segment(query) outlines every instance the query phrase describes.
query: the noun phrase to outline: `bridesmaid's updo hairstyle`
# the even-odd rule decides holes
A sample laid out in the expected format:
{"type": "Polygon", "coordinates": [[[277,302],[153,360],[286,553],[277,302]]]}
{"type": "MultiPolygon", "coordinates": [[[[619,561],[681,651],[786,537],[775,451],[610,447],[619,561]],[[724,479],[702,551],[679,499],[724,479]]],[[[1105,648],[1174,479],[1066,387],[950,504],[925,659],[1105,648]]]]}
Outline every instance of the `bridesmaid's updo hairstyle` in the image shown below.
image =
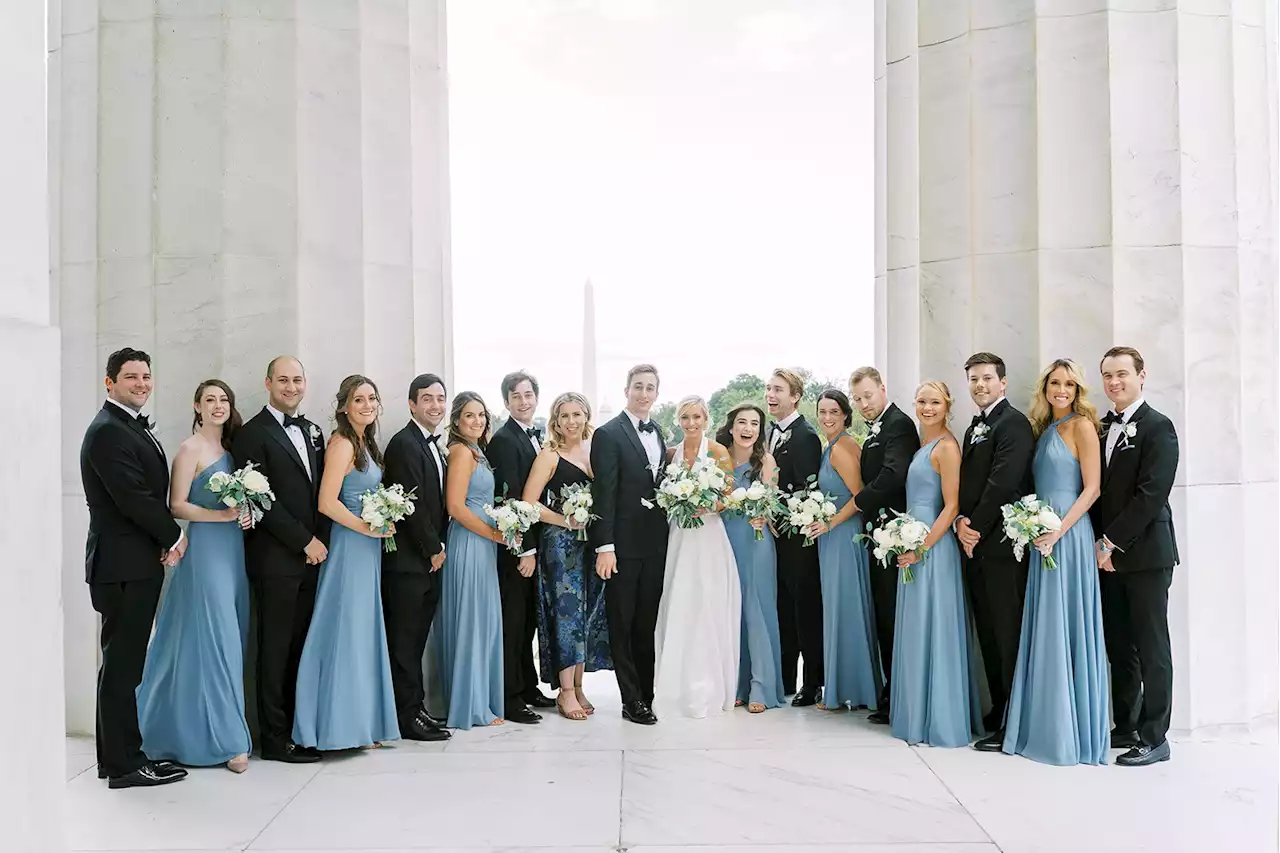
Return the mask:
{"type": "Polygon", "coordinates": [[[822,391],[817,399],[817,403],[821,403],[822,400],[827,399],[835,402],[841,411],[844,417],[844,429],[847,430],[853,426],[853,409],[848,397],[844,392],[834,388],[827,388],[822,391]]]}
{"type": "Polygon", "coordinates": [[[484,462],[483,452],[487,449],[492,423],[491,414],[478,392],[464,391],[455,396],[451,408],[447,432],[447,446],[451,447],[455,444],[462,444],[468,447],[479,464],[484,462]],[[477,402],[482,407],[485,421],[485,427],[477,446],[472,444],[461,432],[460,426],[461,418],[464,409],[470,402],[477,402]]]}
{"type": "Polygon", "coordinates": [[[1028,414],[1033,430],[1033,434],[1038,438],[1044,433],[1053,419],[1052,407],[1048,400],[1048,384],[1053,373],[1060,368],[1066,370],[1071,380],[1075,383],[1076,391],[1072,407],[1073,412],[1089,421],[1097,431],[1102,430],[1095,405],[1088,399],[1088,389],[1084,380],[1084,375],[1079,365],[1069,359],[1056,359],[1040,375],[1028,414]]]}
{"type": "Polygon", "coordinates": [[[937,392],[943,399],[946,407],[945,418],[945,423],[950,424],[953,417],[953,405],[954,401],[949,388],[946,383],[940,380],[927,380],[919,384],[914,392],[913,397],[918,395],[921,389],[928,388],[937,392]]]}
{"type": "Polygon", "coordinates": [[[751,482],[759,480],[762,475],[764,457],[766,453],[766,445],[767,423],[764,411],[761,407],[753,403],[745,403],[737,406],[727,414],[725,422],[716,433],[715,440],[726,448],[731,448],[735,445],[732,430],[737,418],[744,412],[755,412],[759,422],[759,428],[752,448],[746,481],[751,482]]]}
{"type": "Polygon", "coordinates": [[[547,439],[544,443],[544,449],[558,451],[565,446],[566,440],[564,435],[560,430],[558,422],[561,408],[567,404],[576,404],[581,407],[585,415],[586,420],[579,440],[584,441],[588,440],[594,431],[591,421],[592,415],[592,409],[584,395],[573,391],[563,393],[556,397],[552,404],[547,425],[547,439]]]}
{"type": "MultiPolygon", "coordinates": [[[[230,451],[234,434],[243,424],[242,418],[235,404],[235,395],[230,386],[220,379],[207,379],[199,384],[196,389],[193,400],[194,406],[198,408],[206,389],[212,386],[220,389],[227,395],[230,411],[229,417],[222,427],[221,444],[224,450],[230,451]]],[[[196,410],[192,425],[192,432],[195,433],[202,424],[202,417],[196,410]]]]}
{"type": "Polygon", "coordinates": [[[380,394],[375,383],[363,375],[354,374],[344,378],[336,395],[335,421],[337,426],[335,433],[351,442],[355,452],[354,465],[356,470],[365,471],[370,458],[381,468],[384,462],[376,440],[377,418],[365,427],[363,435],[357,433],[344,410],[353,394],[363,385],[371,386],[379,401],[379,414],[381,414],[380,394]]]}

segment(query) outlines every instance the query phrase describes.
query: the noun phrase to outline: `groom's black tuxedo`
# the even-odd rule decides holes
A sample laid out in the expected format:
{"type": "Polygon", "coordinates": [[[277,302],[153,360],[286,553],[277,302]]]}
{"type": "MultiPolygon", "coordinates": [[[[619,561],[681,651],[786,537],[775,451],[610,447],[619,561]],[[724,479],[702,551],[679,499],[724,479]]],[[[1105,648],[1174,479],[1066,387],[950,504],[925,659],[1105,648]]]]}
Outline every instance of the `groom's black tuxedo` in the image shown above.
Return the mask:
{"type": "MultiPolygon", "coordinates": [[[[519,557],[507,548],[500,548],[498,556],[498,576],[503,615],[504,670],[504,690],[507,713],[524,706],[538,691],[538,676],[533,664],[532,644],[537,623],[536,610],[537,594],[536,577],[522,577],[518,570],[519,557]]],[[[528,476],[537,455],[531,436],[514,418],[508,418],[492,437],[485,452],[494,475],[496,497],[521,500],[528,476]]],[[[523,535],[523,552],[535,550],[540,531],[536,525],[523,535]]]]}
{"type": "MultiPolygon", "coordinates": [[[[422,428],[412,420],[392,437],[384,451],[384,485],[400,484],[406,491],[414,490],[415,512],[397,524],[397,551],[383,553],[381,586],[388,647],[397,714],[402,732],[408,730],[420,710],[424,710],[423,655],[439,599],[439,575],[431,569],[431,558],[442,551],[447,521],[442,485],[444,472],[422,428]]],[[[437,447],[441,464],[445,457],[437,447]]]]}
{"type": "MultiPolygon", "coordinates": [[[[659,454],[657,471],[650,468],[650,459],[629,414],[625,410],[593,433],[590,460],[595,477],[592,489],[594,510],[600,517],[589,528],[590,545],[597,553],[601,547],[613,545],[617,560],[617,572],[605,585],[610,644],[616,676],[624,706],[637,701],[652,703],[655,659],[655,632],[662,591],[669,531],[665,515],[656,503],[655,491],[665,464],[665,454],[659,454]]],[[[661,430],[654,424],[660,448],[666,444],[661,430]]],[[[583,569],[594,570],[594,558],[583,569]]]]}
{"type": "Polygon", "coordinates": [[[318,509],[318,491],[323,471],[323,445],[319,428],[302,418],[299,422],[306,462],[275,414],[265,407],[238,430],[233,440],[233,455],[237,469],[252,461],[268,479],[276,499],[256,527],[245,536],[246,568],[256,594],[258,613],[257,705],[263,750],[281,751],[291,739],[298,665],[314,605],[318,567],[307,565],[304,551],[313,537],[326,542],[330,524],[318,509]]]}
{"type": "Polygon", "coordinates": [[[80,454],[81,476],[89,511],[89,528],[86,544],[86,576],[94,609],[102,616],[100,663],[97,696],[96,743],[99,766],[111,777],[127,775],[147,764],[138,724],[135,692],[140,680],[164,575],[161,555],[179,541],[182,532],[168,509],[169,471],[163,450],[133,414],[108,401],[93,419],[84,436],[80,454]]]}
{"type": "MultiPolygon", "coordinates": [[[[894,517],[893,512],[906,512],[906,480],[911,461],[920,447],[919,435],[913,420],[891,402],[873,425],[875,435],[869,435],[862,446],[860,470],[864,486],[854,499],[864,522],[878,525],[880,513],[884,511],[890,519],[894,517]]],[[[896,611],[897,571],[883,566],[871,556],[870,576],[877,637],[884,678],[884,687],[879,710],[886,710],[890,689],[896,611]]],[[[868,539],[868,551],[875,549],[868,539]]]]}
{"type": "Polygon", "coordinates": [[[976,417],[964,434],[959,490],[959,513],[981,537],[972,558],[965,561],[965,575],[992,703],[986,723],[989,730],[1002,728],[1006,703],[1012,687],[1019,645],[1028,568],[1027,555],[1020,561],[1015,558],[1010,541],[1003,541],[1003,507],[1033,492],[1031,463],[1036,443],[1028,418],[1003,400],[997,403],[986,417],[976,417]]]}
{"type": "MultiPolygon", "coordinates": [[[[776,544],[780,595],[779,616],[784,682],[789,684],[791,673],[795,671],[797,651],[803,659],[803,687],[811,691],[821,688],[824,682],[823,618],[820,570],[817,545],[805,546],[802,534],[779,535],[776,544]]],[[[818,473],[822,457],[821,443],[816,432],[803,416],[799,416],[784,430],[778,444],[772,445],[777,422],[770,425],[768,445],[774,446],[773,454],[778,470],[778,486],[784,492],[793,492],[805,488],[818,473]]]]}
{"type": "Polygon", "coordinates": [[[1105,639],[1111,666],[1113,714],[1117,732],[1137,731],[1146,745],[1157,746],[1164,742],[1171,718],[1173,669],[1167,618],[1168,592],[1179,557],[1169,498],[1177,473],[1179,445],[1175,427],[1165,415],[1142,403],[1128,420],[1134,435],[1119,434],[1109,461],[1105,458],[1109,428],[1104,426],[1101,438],[1104,461],[1101,494],[1090,511],[1096,535],[1105,537],[1116,547],[1111,560],[1115,572],[1100,571],[1105,639]]]}

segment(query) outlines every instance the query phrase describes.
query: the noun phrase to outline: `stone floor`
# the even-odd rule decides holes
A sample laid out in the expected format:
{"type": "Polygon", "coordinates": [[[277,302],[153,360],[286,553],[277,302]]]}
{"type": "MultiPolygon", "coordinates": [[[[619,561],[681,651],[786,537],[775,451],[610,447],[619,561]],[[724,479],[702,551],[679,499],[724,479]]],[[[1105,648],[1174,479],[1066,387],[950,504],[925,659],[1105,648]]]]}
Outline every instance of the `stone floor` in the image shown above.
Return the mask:
{"type": "Polygon", "coordinates": [[[742,711],[709,721],[666,720],[649,729],[622,722],[611,676],[603,675],[587,681],[598,713],[585,724],[548,715],[538,727],[506,726],[460,733],[446,746],[402,742],[374,751],[337,755],[317,765],[295,766],[255,761],[240,778],[221,768],[193,770],[187,781],[159,789],[111,791],[95,777],[92,741],[72,738],[67,743],[69,839],[71,850],[158,851],[266,850],[309,851],[532,851],[668,853],[1025,853],[1033,851],[1276,851],[1277,840],[1277,742],[1275,721],[1263,721],[1248,730],[1205,732],[1174,739],[1173,761],[1151,768],[1046,767],[1024,759],[959,750],[909,748],[857,714],[779,709],[754,718],[742,711]]]}

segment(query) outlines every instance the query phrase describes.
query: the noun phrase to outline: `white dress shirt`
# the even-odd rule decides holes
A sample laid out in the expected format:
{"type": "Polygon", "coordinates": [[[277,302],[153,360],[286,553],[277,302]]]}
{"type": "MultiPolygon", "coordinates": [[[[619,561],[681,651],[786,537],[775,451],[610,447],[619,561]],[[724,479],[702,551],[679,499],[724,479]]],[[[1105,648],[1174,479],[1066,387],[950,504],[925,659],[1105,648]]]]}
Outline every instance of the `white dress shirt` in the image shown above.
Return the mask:
{"type": "Polygon", "coordinates": [[[1000,398],[982,410],[982,414],[984,419],[989,417],[994,408],[1007,398],[1003,394],[1000,398]]]}
{"type": "MultiPolygon", "coordinates": [[[[291,425],[283,429],[296,449],[309,478],[314,479],[309,464],[309,457],[306,444],[306,439],[301,428],[296,425],[291,425]]],[[[284,426],[284,414],[268,404],[266,408],[283,428],[284,426]]]]}
{"type": "Polygon", "coordinates": [[[438,440],[432,440],[436,435],[416,420],[414,422],[428,441],[429,450],[436,464],[441,493],[443,494],[444,490],[444,483],[445,463],[438,447],[438,440]]]}
{"type": "MultiPolygon", "coordinates": [[[[639,431],[640,418],[628,409],[624,409],[643,446],[649,461],[649,469],[655,481],[663,463],[664,449],[656,430],[645,432],[639,431]]],[[[596,550],[597,554],[614,552],[615,546],[611,543],[599,546],[596,550]]]]}
{"type": "Polygon", "coordinates": [[[783,435],[795,421],[801,417],[801,413],[797,409],[789,415],[775,422],[778,428],[770,430],[769,451],[772,455],[782,440],[783,435]]]}
{"type": "Polygon", "coordinates": [[[1140,397],[1130,405],[1122,412],[1118,412],[1121,418],[1120,422],[1115,422],[1110,425],[1108,430],[1106,448],[1106,461],[1109,466],[1115,448],[1126,424],[1130,421],[1132,417],[1145,402],[1144,397],[1140,397]]]}
{"type": "MultiPolygon", "coordinates": [[[[140,413],[110,397],[107,397],[107,401],[115,405],[122,410],[130,415],[135,420],[139,417],[140,413]]],[[[163,449],[153,432],[148,428],[146,433],[163,455],[163,449]]],[[[170,550],[177,547],[181,543],[185,537],[185,532],[180,531],[179,539],[175,541],[170,550]]]]}
{"type": "MultiPolygon", "coordinates": [[[[531,434],[528,438],[536,453],[540,452],[543,447],[539,438],[536,434],[531,434]]],[[[520,428],[528,434],[528,430],[535,429],[534,425],[531,423],[526,424],[519,421],[512,417],[512,418],[520,428]]]]}

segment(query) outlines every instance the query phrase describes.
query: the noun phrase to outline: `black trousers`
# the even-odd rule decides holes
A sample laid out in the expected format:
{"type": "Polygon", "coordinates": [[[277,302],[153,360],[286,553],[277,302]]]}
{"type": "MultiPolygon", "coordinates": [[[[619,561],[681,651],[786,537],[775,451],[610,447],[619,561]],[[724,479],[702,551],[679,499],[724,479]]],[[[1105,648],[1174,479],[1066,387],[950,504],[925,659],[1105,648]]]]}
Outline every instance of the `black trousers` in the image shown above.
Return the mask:
{"type": "Polygon", "coordinates": [[[967,561],[964,568],[976,631],[982,655],[992,707],[984,722],[989,730],[1002,729],[1008,698],[1012,688],[1018,652],[1028,572],[1028,562],[1014,560],[1011,548],[1006,542],[999,547],[1010,552],[976,557],[967,561]]]}
{"type": "Polygon", "coordinates": [[[419,572],[383,572],[381,579],[382,601],[395,704],[402,732],[424,707],[423,657],[429,633],[439,602],[439,585],[435,575],[419,572]]]}
{"type": "Polygon", "coordinates": [[[803,536],[781,536],[776,542],[779,588],[786,586],[793,605],[792,611],[800,655],[803,661],[803,686],[807,689],[822,688],[824,681],[823,608],[817,544],[805,547],[803,536]]]}
{"type": "Polygon", "coordinates": [[[1100,572],[1100,582],[1105,640],[1110,663],[1114,722],[1118,732],[1137,732],[1144,743],[1156,747],[1164,742],[1170,725],[1173,689],[1173,670],[1168,622],[1168,591],[1173,577],[1173,568],[1123,572],[1100,572]]]}
{"type": "Polygon", "coordinates": [[[281,749],[291,741],[293,726],[298,668],[314,606],[319,569],[309,567],[300,575],[259,577],[253,584],[258,610],[257,705],[262,749],[281,749]]]}
{"type": "Polygon", "coordinates": [[[890,686],[896,618],[896,597],[899,572],[893,560],[887,569],[873,555],[873,548],[868,546],[870,585],[876,633],[884,682],[878,710],[887,712],[889,706],[890,686]]]}
{"type": "Polygon", "coordinates": [[[788,587],[785,583],[777,582],[777,609],[781,651],[781,674],[785,695],[796,693],[796,686],[800,651],[795,619],[795,604],[788,587]]]}
{"type": "Polygon", "coordinates": [[[147,764],[148,758],[142,751],[142,737],[139,730],[136,690],[142,679],[147,650],[163,582],[161,578],[111,583],[93,583],[89,584],[92,606],[102,616],[101,639],[101,660],[97,684],[96,743],[98,763],[109,777],[124,776],[147,764]]]}
{"type": "MultiPolygon", "coordinates": [[[[665,567],[665,552],[641,558],[618,558],[616,573],[605,583],[606,611],[613,664],[623,704],[639,701],[652,704],[653,699],[655,663],[655,633],[660,600],[662,596],[665,567]]],[[[594,559],[589,559],[585,570],[594,570],[594,559]]]]}
{"type": "Polygon", "coordinates": [[[537,603],[536,575],[525,578],[518,573],[518,557],[504,549],[498,556],[499,588],[501,600],[503,629],[504,694],[507,712],[526,705],[528,699],[538,688],[538,677],[533,660],[533,640],[537,624],[535,607],[537,603]]]}

